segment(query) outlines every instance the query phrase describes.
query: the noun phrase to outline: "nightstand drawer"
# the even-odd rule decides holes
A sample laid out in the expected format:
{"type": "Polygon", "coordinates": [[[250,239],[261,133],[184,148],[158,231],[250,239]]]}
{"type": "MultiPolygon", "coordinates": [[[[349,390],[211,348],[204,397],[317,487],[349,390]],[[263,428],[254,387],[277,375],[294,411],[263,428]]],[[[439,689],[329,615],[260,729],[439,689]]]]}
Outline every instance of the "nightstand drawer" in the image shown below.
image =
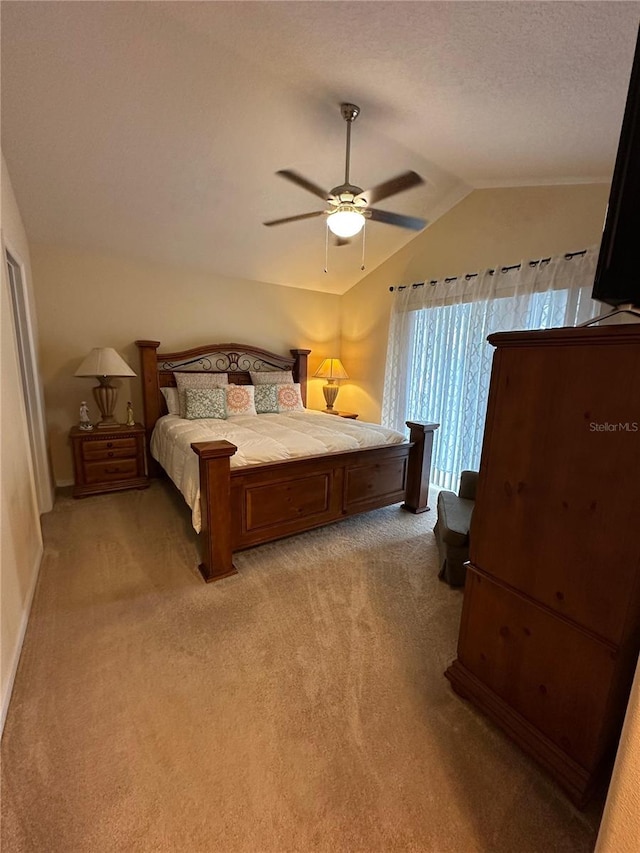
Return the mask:
{"type": "Polygon", "coordinates": [[[145,472],[145,429],[139,424],[131,425],[116,425],[106,431],[106,435],[91,431],[87,432],[77,427],[72,428],[70,434],[73,451],[75,479],[74,497],[82,497],[135,488],[142,489],[148,487],[148,479],[145,472]]]}
{"type": "Polygon", "coordinates": [[[85,481],[87,485],[124,480],[139,477],[137,461],[135,457],[126,459],[110,461],[97,461],[87,462],[84,467],[85,481]]]}
{"type": "Polygon", "coordinates": [[[127,437],[125,438],[113,438],[102,440],[87,441],[83,443],[82,448],[83,457],[88,461],[102,459],[121,458],[132,457],[136,455],[137,449],[137,442],[135,437],[127,437]]]}

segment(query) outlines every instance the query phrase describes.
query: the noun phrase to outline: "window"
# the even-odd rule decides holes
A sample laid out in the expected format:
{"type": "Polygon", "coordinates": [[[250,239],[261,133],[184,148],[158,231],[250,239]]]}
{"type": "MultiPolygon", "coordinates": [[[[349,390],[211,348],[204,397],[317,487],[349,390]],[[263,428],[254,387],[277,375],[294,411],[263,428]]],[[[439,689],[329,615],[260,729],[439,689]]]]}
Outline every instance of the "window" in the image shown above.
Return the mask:
{"type": "Polygon", "coordinates": [[[441,428],[436,432],[432,462],[432,483],[444,488],[456,489],[460,472],[465,469],[478,470],[484,429],[492,360],[494,349],[485,339],[493,332],[520,329],[540,329],[577,324],[594,316],[597,307],[590,298],[597,254],[590,250],[582,255],[551,259],[540,269],[505,268],[480,274],[476,277],[456,279],[454,288],[448,287],[452,280],[406,289],[397,294],[391,321],[383,406],[383,424],[403,430],[406,420],[439,422],[441,428]]]}

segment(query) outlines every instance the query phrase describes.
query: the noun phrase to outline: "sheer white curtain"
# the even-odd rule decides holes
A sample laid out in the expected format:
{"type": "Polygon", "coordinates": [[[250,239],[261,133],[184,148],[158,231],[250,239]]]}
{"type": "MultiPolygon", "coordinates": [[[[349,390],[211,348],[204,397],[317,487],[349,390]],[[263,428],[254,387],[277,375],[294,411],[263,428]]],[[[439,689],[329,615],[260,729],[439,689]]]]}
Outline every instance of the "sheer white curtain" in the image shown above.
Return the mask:
{"type": "Polygon", "coordinates": [[[444,488],[456,490],[461,469],[478,469],[485,421],[493,348],[485,339],[493,332],[520,329],[537,329],[576,325],[597,315],[599,306],[590,299],[597,258],[597,248],[591,248],[583,254],[562,255],[538,262],[524,262],[517,267],[500,267],[475,274],[410,286],[396,291],[390,325],[383,399],[382,423],[403,432],[407,420],[439,422],[441,427],[436,431],[432,461],[432,482],[444,488]]]}

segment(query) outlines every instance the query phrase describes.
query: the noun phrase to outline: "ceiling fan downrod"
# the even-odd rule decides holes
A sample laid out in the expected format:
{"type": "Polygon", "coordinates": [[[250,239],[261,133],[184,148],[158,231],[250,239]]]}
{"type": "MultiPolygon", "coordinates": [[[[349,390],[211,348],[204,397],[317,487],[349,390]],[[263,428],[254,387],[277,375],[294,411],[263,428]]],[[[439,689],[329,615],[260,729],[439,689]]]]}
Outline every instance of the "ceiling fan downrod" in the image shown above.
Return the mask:
{"type": "Polygon", "coordinates": [[[349,187],[350,156],[351,140],[351,126],[359,114],[360,110],[359,106],[349,103],[341,103],[341,115],[347,123],[346,152],[345,175],[344,185],[349,187]]]}

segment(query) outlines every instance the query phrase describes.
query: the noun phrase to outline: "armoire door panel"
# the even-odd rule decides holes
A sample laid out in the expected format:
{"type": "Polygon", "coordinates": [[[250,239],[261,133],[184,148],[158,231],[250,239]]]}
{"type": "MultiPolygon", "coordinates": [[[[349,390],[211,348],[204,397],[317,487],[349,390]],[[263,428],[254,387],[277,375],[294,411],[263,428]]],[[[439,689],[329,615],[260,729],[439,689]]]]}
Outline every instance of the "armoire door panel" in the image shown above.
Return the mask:
{"type": "Polygon", "coordinates": [[[458,659],[466,668],[570,756],[588,769],[594,768],[599,760],[600,731],[615,667],[615,654],[610,646],[597,640],[515,593],[469,569],[465,591],[465,646],[459,650],[458,659]]]}
{"type": "Polygon", "coordinates": [[[634,553],[640,502],[612,500],[614,494],[637,495],[640,453],[640,346],[595,347],[588,353],[577,347],[520,348],[497,354],[493,393],[500,402],[499,416],[487,424],[477,502],[472,522],[470,557],[473,563],[609,640],[618,642],[628,603],[619,590],[628,588],[637,569],[629,555],[634,553]],[[629,364],[629,370],[619,371],[618,363],[629,364]]]}

